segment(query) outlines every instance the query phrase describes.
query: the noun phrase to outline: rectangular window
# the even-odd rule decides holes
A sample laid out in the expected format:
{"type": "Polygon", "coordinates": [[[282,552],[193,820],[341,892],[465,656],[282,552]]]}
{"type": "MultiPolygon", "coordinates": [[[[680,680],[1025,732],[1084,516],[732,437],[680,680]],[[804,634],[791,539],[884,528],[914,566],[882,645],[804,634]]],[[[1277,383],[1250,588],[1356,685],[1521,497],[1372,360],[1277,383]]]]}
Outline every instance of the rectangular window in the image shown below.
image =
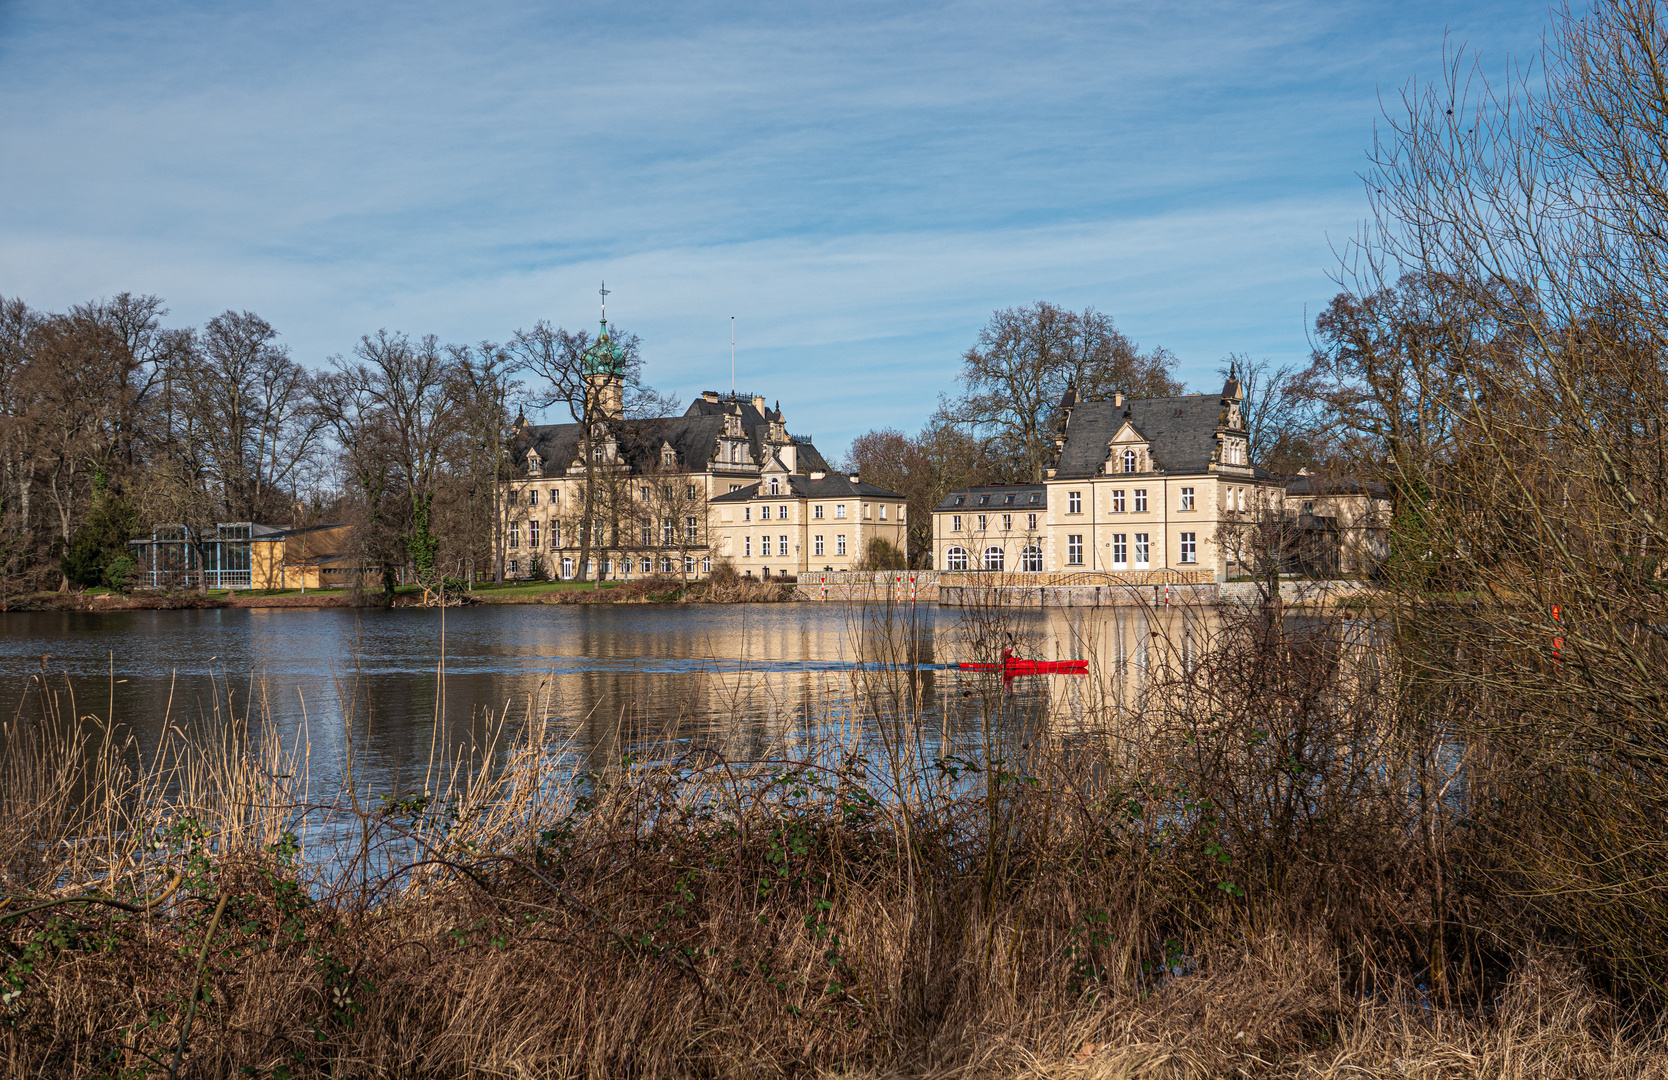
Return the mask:
{"type": "Polygon", "coordinates": [[[952,532],[958,532],[962,531],[962,517],[959,515],[952,515],[952,532]]]}
{"type": "Polygon", "coordinates": [[[836,534],[836,555],[842,556],[846,554],[846,538],[845,534],[836,534]]]}
{"type": "Polygon", "coordinates": [[[540,524],[538,520],[533,520],[529,522],[529,548],[537,548],[540,546],[540,524]]]}
{"type": "Polygon", "coordinates": [[[814,538],[814,555],[821,557],[824,553],[824,539],[822,535],[816,535],[814,538]]]}
{"type": "Polygon", "coordinates": [[[693,543],[699,539],[699,521],[697,517],[693,516],[688,516],[685,521],[686,531],[686,540],[693,543]]]}
{"type": "Polygon", "coordinates": [[[1127,568],[1127,541],[1126,534],[1114,534],[1112,538],[1112,561],[1114,568],[1127,568]]]}
{"type": "Polygon", "coordinates": [[[673,518],[664,518],[661,524],[661,542],[663,546],[667,546],[672,545],[675,541],[675,523],[673,518]]]}
{"type": "Polygon", "coordinates": [[[1111,509],[1113,513],[1121,513],[1125,512],[1125,492],[1121,489],[1112,491],[1111,502],[1111,509]]]}
{"type": "Polygon", "coordinates": [[[1002,527],[1003,531],[1011,531],[1012,527],[1012,514],[1004,514],[1002,517],[1002,527]]]}
{"type": "Polygon", "coordinates": [[[784,557],[788,555],[788,536],[779,534],[777,551],[778,555],[784,557]]]}
{"type": "Polygon", "coordinates": [[[560,494],[558,489],[550,489],[548,493],[548,502],[552,507],[559,505],[559,496],[560,494]]]}
{"type": "Polygon", "coordinates": [[[538,491],[535,489],[529,489],[527,493],[529,506],[538,506],[538,491]]]}
{"type": "Polygon", "coordinates": [[[752,553],[751,536],[743,536],[743,542],[744,548],[743,553],[744,557],[751,557],[752,553]]]}
{"type": "Polygon", "coordinates": [[[515,576],[519,575],[519,562],[515,559],[509,559],[508,574],[511,576],[515,576]]]}
{"type": "Polygon", "coordinates": [[[988,529],[987,515],[981,514],[977,516],[977,529],[982,532],[988,529]]]}
{"type": "Polygon", "coordinates": [[[835,519],[844,519],[846,516],[846,508],[845,504],[836,504],[835,511],[835,519]]]}
{"type": "Polygon", "coordinates": [[[640,501],[646,502],[650,500],[650,494],[651,490],[649,486],[640,486],[640,501]]]}
{"type": "Polygon", "coordinates": [[[1134,512],[1141,513],[1147,512],[1148,508],[1147,489],[1134,489],[1134,512]]]}
{"type": "Polygon", "coordinates": [[[1194,498],[1195,489],[1191,487],[1182,487],[1180,491],[1181,504],[1180,509],[1186,511],[1195,509],[1194,498]]]}
{"type": "Polygon", "coordinates": [[[760,507],[760,520],[771,520],[771,507],[767,504],[760,507]]]}
{"type": "Polygon", "coordinates": [[[1068,544],[1068,563],[1074,565],[1082,565],[1084,561],[1083,556],[1083,538],[1081,534],[1071,534],[1067,536],[1068,544]]]}
{"type": "Polygon", "coordinates": [[[1136,568],[1141,569],[1148,568],[1150,557],[1150,545],[1149,534],[1143,533],[1134,534],[1134,564],[1136,568]]]}
{"type": "Polygon", "coordinates": [[[697,486],[694,484],[690,484],[686,486],[686,498],[692,500],[697,499],[697,486]]]}
{"type": "Polygon", "coordinates": [[[1076,491],[1068,492],[1068,513],[1073,514],[1078,514],[1082,512],[1082,506],[1081,493],[1076,491]]]}
{"type": "Polygon", "coordinates": [[[824,517],[824,506],[818,503],[813,510],[813,517],[818,520],[822,520],[824,517]]]}
{"type": "Polygon", "coordinates": [[[549,530],[550,534],[549,543],[552,548],[561,546],[561,525],[559,520],[553,518],[550,522],[550,526],[549,530]]]}
{"type": "Polygon", "coordinates": [[[641,542],[643,546],[651,546],[653,543],[653,530],[651,525],[646,524],[641,527],[641,542]]]}
{"type": "Polygon", "coordinates": [[[562,561],[561,575],[564,580],[572,579],[574,575],[574,568],[575,564],[573,558],[564,558],[562,561]]]}
{"type": "Polygon", "coordinates": [[[651,558],[647,556],[643,556],[640,561],[640,571],[645,574],[651,573],[653,565],[651,558]]]}
{"type": "Polygon", "coordinates": [[[511,550],[519,548],[520,534],[519,524],[516,523],[511,523],[508,534],[508,546],[511,550]]]}
{"type": "Polygon", "coordinates": [[[1197,563],[1197,553],[1196,532],[1182,532],[1180,536],[1180,553],[1179,562],[1184,563],[1197,563]]]}
{"type": "Polygon", "coordinates": [[[862,516],[865,519],[869,519],[872,517],[873,509],[872,504],[861,504],[862,516]]]}
{"type": "Polygon", "coordinates": [[[879,509],[879,519],[883,521],[887,519],[887,506],[884,504],[880,504],[879,509]]]}
{"type": "Polygon", "coordinates": [[[1037,516],[1035,513],[1027,514],[1027,529],[1034,532],[1037,528],[1037,516]]]}
{"type": "Polygon", "coordinates": [[[695,557],[692,555],[685,555],[684,560],[684,573],[691,576],[695,571],[695,557]]]}
{"type": "Polygon", "coordinates": [[[752,521],[751,512],[751,506],[746,506],[743,511],[743,521],[752,521]]]}
{"type": "Polygon", "coordinates": [[[777,512],[778,519],[784,521],[788,520],[788,507],[785,505],[778,505],[777,512]]]}

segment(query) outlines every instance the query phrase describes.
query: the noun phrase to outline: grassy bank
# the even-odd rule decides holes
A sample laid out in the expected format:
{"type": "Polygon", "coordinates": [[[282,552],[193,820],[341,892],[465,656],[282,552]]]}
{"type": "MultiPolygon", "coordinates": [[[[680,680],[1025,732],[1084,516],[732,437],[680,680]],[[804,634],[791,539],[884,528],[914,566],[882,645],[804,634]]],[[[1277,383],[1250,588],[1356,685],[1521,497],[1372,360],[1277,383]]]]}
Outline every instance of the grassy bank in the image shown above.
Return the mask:
{"type": "MultiPolygon", "coordinates": [[[[588,582],[558,581],[481,584],[459,595],[465,604],[709,603],[785,602],[793,599],[794,585],[778,581],[684,582],[674,578],[649,577],[620,581],[588,582]]],[[[328,607],[377,607],[385,602],[382,593],[336,589],[209,590],[205,593],[137,591],[125,594],[102,588],[66,593],[34,593],[8,599],[8,611],[57,610],[105,611],[205,608],[328,607]]],[[[393,606],[421,606],[425,593],[419,586],[397,586],[393,606]]]]}
{"type": "MultiPolygon", "coordinates": [[[[602,773],[567,775],[534,701],[515,744],[484,743],[442,755],[420,787],[383,799],[307,790],[305,745],[283,745],[258,722],[179,732],[141,761],[111,728],[73,720],[61,694],[38,684],[7,738],[0,784],[0,867],[5,883],[0,1059],[15,1076],[905,1076],[1168,1077],[1645,1076],[1668,1068],[1651,997],[1594,977],[1586,944],[1478,872],[1511,822],[1489,818],[1486,803],[1421,799],[1428,766],[1369,638],[1246,617],[1188,645],[1154,646],[1137,700],[1085,700],[1068,716],[1039,727],[997,680],[963,683],[952,699],[979,731],[964,745],[935,744],[907,671],[853,672],[869,736],[830,736],[765,760],[735,761],[698,746],[651,765],[628,758],[602,773]]],[[[969,613],[972,639],[1001,641],[1003,611],[969,613]]]]}

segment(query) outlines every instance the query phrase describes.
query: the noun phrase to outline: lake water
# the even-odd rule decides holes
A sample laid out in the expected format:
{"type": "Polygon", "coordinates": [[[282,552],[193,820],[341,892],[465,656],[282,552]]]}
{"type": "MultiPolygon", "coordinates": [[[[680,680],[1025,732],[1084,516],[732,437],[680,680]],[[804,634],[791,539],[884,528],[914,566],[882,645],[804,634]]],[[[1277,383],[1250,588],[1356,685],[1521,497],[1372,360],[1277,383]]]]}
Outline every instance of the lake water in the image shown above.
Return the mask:
{"type": "Polygon", "coordinates": [[[73,689],[78,715],[110,716],[133,729],[142,747],[155,745],[165,722],[223,727],[265,710],[286,738],[306,737],[315,792],[338,781],[345,771],[352,722],[356,784],[379,794],[419,787],[439,737],[450,747],[481,737],[489,711],[518,722],[545,715],[577,767],[596,767],[625,753],[702,746],[739,760],[772,756],[837,727],[863,731],[905,711],[921,722],[944,753],[979,731],[991,707],[990,678],[943,667],[978,657],[979,644],[1012,633],[1021,654],[1048,658],[1090,656],[1092,675],[1021,680],[1001,694],[999,707],[1037,722],[1065,722],[1088,701],[1138,681],[1153,647],[1186,647],[1196,615],[1118,609],[1003,612],[1000,628],[983,615],[929,605],[884,611],[841,603],[710,606],[580,605],[498,606],[451,609],[226,609],[161,611],[8,613],[0,616],[0,705],[6,715],[39,713],[40,684],[73,689]]]}

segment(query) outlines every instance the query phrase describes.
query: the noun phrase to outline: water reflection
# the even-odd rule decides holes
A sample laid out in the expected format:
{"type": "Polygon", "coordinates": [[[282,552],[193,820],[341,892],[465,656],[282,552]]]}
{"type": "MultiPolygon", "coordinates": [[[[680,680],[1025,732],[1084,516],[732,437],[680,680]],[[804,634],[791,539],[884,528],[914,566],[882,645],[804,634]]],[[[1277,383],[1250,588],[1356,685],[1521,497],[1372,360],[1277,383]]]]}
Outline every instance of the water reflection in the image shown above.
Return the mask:
{"type": "Polygon", "coordinates": [[[7,714],[30,711],[26,678],[43,672],[75,689],[79,714],[110,712],[137,732],[142,746],[155,745],[165,718],[229,725],[264,707],[285,737],[309,743],[314,791],[331,790],[345,776],[352,740],[356,788],[380,794],[419,786],[437,750],[481,739],[489,713],[548,717],[576,768],[598,768],[629,752],[665,755],[704,746],[735,760],[775,756],[833,734],[856,740],[901,717],[916,725],[935,755],[975,742],[999,719],[1008,731],[1073,730],[1112,710],[1135,711],[1155,669],[1196,666],[1220,617],[1213,609],[1071,609],[1059,610],[869,609],[841,604],[485,607],[451,610],[244,609],[240,610],[12,613],[0,617],[0,659],[7,714]],[[1002,681],[952,668],[957,660],[990,659],[1005,643],[1026,657],[1090,660],[1088,675],[1002,681]]]}

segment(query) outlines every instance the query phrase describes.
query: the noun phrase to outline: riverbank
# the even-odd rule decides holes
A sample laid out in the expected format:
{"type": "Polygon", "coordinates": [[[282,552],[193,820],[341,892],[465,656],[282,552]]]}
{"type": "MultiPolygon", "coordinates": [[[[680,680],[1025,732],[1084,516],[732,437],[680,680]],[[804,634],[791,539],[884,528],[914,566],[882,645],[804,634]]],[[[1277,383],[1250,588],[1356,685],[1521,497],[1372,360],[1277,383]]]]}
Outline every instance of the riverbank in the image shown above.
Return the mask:
{"type": "MultiPolygon", "coordinates": [[[[4,611],[99,611],[257,608],[406,607],[434,606],[436,596],[416,586],[398,586],[391,605],[386,605],[381,592],[344,590],[210,590],[206,593],[137,591],[125,595],[104,589],[27,594],[7,600],[4,611]]],[[[787,602],[795,599],[793,583],[744,579],[733,583],[681,582],[675,579],[645,578],[618,582],[521,582],[482,586],[447,597],[450,605],[753,603],[787,602]]]]}
{"type": "MultiPolygon", "coordinates": [[[[100,726],[29,716],[0,732],[0,962],[0,1073],[23,1076],[565,1076],[1111,1078],[1506,1076],[1526,1078],[1663,1076],[1668,1058],[1656,1001],[1586,967],[1605,954],[1475,872],[1517,820],[1459,800],[1419,811],[1401,743],[1381,737],[1406,697],[1357,680],[1316,628],[1249,621],[1203,640],[1188,658],[1151,652],[1152,691],[1139,715],[1079,709],[1075,737],[1021,743],[999,680],[966,690],[990,718],[989,734],[939,758],[913,737],[870,743],[832,734],[749,760],[696,741],[657,765],[628,754],[581,776],[564,771],[542,708],[529,707],[515,729],[488,723],[473,748],[394,789],[330,790],[310,781],[306,744],[179,721],[164,745],[143,759],[100,726]],[[1265,797],[1303,776],[1298,813],[1272,815],[1265,797]]],[[[865,671],[863,679],[908,735],[908,676],[865,671]]]]}

